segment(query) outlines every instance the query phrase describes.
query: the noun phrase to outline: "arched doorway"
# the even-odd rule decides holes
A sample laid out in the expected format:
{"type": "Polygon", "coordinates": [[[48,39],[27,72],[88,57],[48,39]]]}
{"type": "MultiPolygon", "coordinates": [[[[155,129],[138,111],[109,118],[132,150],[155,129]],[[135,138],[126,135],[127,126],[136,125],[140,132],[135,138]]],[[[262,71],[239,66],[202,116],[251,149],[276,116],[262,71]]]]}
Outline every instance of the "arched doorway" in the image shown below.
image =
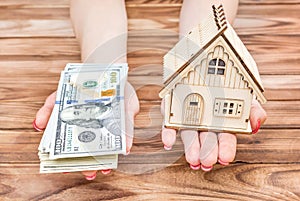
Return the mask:
{"type": "Polygon", "coordinates": [[[203,99],[201,95],[195,93],[191,93],[193,94],[190,94],[185,98],[183,108],[183,124],[190,125],[200,125],[201,121],[202,112],[203,104],[203,99]]]}

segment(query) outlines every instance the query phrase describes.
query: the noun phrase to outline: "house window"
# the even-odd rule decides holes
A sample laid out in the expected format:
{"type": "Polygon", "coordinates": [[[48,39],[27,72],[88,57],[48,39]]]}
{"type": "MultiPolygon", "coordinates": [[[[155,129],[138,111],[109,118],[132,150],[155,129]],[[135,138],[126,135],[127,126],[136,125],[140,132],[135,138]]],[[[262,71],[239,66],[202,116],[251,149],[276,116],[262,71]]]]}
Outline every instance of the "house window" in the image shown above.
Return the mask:
{"type": "Polygon", "coordinates": [[[242,116],[243,106],[243,100],[225,99],[218,99],[218,97],[215,101],[214,108],[214,112],[213,112],[215,116],[232,117],[240,117],[242,116]]]}
{"type": "Polygon", "coordinates": [[[224,75],[225,73],[225,66],[226,66],[224,61],[222,59],[216,58],[214,59],[213,59],[209,61],[208,70],[208,74],[217,75],[224,75]]]}
{"type": "Polygon", "coordinates": [[[190,102],[190,106],[198,106],[198,102],[190,102]]]}

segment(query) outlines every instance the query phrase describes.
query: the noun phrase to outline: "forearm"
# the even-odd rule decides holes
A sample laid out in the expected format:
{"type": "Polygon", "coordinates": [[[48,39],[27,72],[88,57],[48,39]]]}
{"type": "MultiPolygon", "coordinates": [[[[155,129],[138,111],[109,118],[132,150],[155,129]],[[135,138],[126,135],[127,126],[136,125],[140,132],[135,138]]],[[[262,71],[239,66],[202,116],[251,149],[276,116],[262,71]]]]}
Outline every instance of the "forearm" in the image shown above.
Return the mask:
{"type": "Polygon", "coordinates": [[[212,5],[217,5],[222,4],[224,8],[227,20],[232,24],[236,15],[238,6],[238,0],[225,0],[221,1],[215,0],[184,0],[183,3],[181,10],[180,17],[180,27],[179,32],[180,36],[186,35],[188,32],[203,20],[205,20],[210,12],[212,12],[212,5]]]}
{"type": "Polygon", "coordinates": [[[80,43],[81,51],[81,58],[83,62],[113,63],[118,62],[126,62],[127,36],[127,18],[125,6],[125,2],[122,0],[71,0],[70,7],[70,13],[76,37],[80,43]]]}

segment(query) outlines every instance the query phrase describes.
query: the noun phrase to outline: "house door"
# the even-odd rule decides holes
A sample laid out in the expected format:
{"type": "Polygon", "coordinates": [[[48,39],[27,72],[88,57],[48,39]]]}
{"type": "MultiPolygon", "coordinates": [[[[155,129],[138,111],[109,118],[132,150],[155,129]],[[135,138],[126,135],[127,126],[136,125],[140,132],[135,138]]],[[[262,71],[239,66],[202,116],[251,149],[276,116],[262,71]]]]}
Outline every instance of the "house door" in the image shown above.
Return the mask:
{"type": "Polygon", "coordinates": [[[203,104],[203,100],[201,96],[201,95],[193,93],[194,94],[190,94],[185,98],[183,107],[183,124],[190,125],[200,125],[201,121],[202,110],[203,104]]]}

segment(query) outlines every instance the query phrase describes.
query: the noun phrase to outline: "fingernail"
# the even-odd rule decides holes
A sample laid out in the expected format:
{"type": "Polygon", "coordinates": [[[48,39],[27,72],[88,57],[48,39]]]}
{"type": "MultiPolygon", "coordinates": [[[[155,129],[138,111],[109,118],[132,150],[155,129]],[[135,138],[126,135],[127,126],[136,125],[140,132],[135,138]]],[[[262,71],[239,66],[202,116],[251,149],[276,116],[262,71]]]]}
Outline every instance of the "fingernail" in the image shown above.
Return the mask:
{"type": "Polygon", "coordinates": [[[164,145],[164,149],[167,151],[170,151],[172,148],[172,146],[170,146],[164,145]]]}
{"type": "Polygon", "coordinates": [[[222,165],[226,166],[230,164],[227,162],[223,162],[222,160],[218,159],[218,162],[222,165]]]}
{"type": "Polygon", "coordinates": [[[201,165],[201,169],[206,172],[210,171],[211,169],[212,171],[213,166],[207,166],[201,165]]]}
{"type": "Polygon", "coordinates": [[[256,130],[255,128],[252,132],[252,134],[256,134],[259,130],[261,125],[261,122],[259,118],[257,121],[257,125],[256,130]]]}
{"type": "Polygon", "coordinates": [[[44,131],[44,129],[38,128],[38,126],[36,124],[36,118],[32,123],[32,125],[35,130],[39,132],[44,131]]]}
{"type": "Polygon", "coordinates": [[[107,175],[111,172],[111,169],[107,169],[105,170],[101,170],[102,174],[107,175]]]}
{"type": "Polygon", "coordinates": [[[85,179],[90,181],[93,180],[96,178],[96,173],[93,175],[84,177],[87,178],[85,179]]]}
{"type": "Polygon", "coordinates": [[[127,151],[125,155],[126,155],[126,156],[130,154],[130,151],[127,151]]]}
{"type": "Polygon", "coordinates": [[[201,165],[200,164],[196,165],[195,166],[190,164],[190,168],[193,170],[199,170],[201,165]]]}

